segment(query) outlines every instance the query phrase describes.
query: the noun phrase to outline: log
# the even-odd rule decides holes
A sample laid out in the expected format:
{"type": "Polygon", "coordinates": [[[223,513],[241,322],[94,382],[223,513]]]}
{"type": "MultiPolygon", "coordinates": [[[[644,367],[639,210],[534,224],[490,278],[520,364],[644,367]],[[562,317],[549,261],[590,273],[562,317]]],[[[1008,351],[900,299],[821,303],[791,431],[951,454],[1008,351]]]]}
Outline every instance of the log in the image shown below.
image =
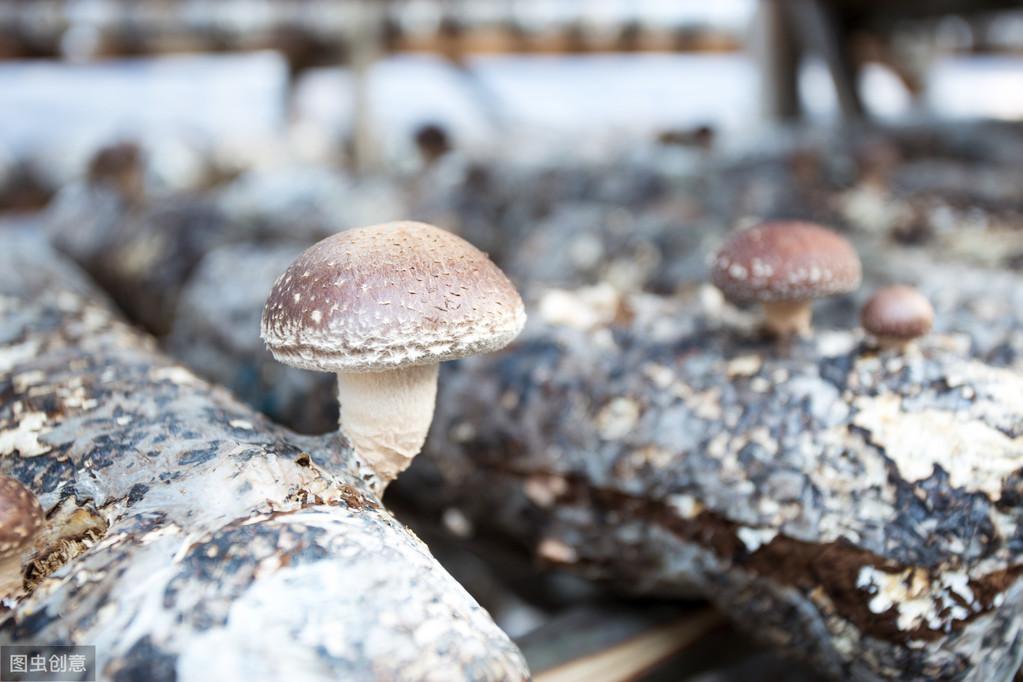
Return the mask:
{"type": "MultiPolygon", "coordinates": [[[[1012,375],[996,368],[1023,369],[1023,279],[1013,273],[935,260],[926,253],[859,238],[867,282],[856,296],[831,300],[816,306],[823,358],[811,347],[790,358],[771,356],[771,345],[720,329],[727,322],[750,334],[754,314],[724,306],[714,290],[688,285],[679,299],[639,296],[619,298],[610,287],[532,296],[530,337],[508,356],[451,365],[442,378],[433,439],[417,465],[397,482],[394,493],[423,507],[461,509],[480,530],[499,530],[542,558],[553,559],[619,588],[655,594],[698,594],[712,598],[740,623],[760,623],[759,615],[776,607],[756,590],[790,591],[773,576],[745,585],[744,563],[711,555],[689,560],[691,540],[667,542],[660,514],[672,495],[699,507],[715,501],[726,514],[698,530],[712,546],[718,536],[756,538],[756,531],[790,533],[807,543],[771,550],[777,555],[793,554],[801,589],[843,589],[834,575],[816,576],[805,556],[833,552],[821,526],[801,536],[790,520],[735,516],[728,491],[748,462],[763,468],[750,485],[767,487],[761,497],[749,493],[743,503],[794,509],[806,497],[825,495],[833,517],[855,517],[861,507],[875,509],[881,490],[854,491],[858,498],[841,496],[841,482],[810,466],[819,449],[838,457],[835,446],[815,445],[820,433],[865,433],[852,416],[861,408],[838,388],[864,364],[878,386],[898,376],[900,390],[917,391],[949,413],[957,408],[948,395],[927,394],[931,381],[953,381],[947,392],[976,390],[970,383],[956,384],[956,364],[1012,384],[1012,375]],[[936,304],[938,333],[928,354],[904,368],[879,366],[855,330],[858,304],[892,275],[918,285],[936,304]],[[762,445],[747,446],[742,438],[787,429],[789,442],[801,425],[792,418],[805,404],[825,415],[808,421],[803,468],[773,462],[762,445]],[[737,412],[749,424],[730,442],[732,470],[711,467],[721,454],[695,452],[717,441],[737,412]],[[678,382],[694,394],[664,402],[664,388],[654,383],[693,358],[678,382]],[[647,423],[623,439],[602,439],[627,424],[638,404],[647,423]],[[582,331],[536,320],[568,310],[565,323],[595,327],[582,331]],[[775,404],[774,378],[781,371],[789,396],[775,404]],[[519,403],[518,393],[533,396],[530,410],[500,407],[519,403]],[[723,571],[733,583],[726,589],[706,575],[723,571]],[[828,421],[827,410],[849,411],[846,420],[828,421]],[[635,391],[636,401],[615,401],[618,392],[635,391]],[[748,593],[759,594],[755,613],[745,604],[748,593]],[[683,468],[699,456],[705,468],[683,468]],[[650,469],[638,483],[633,468],[650,469]],[[726,392],[733,392],[730,405],[719,404],[726,392]],[[581,551],[580,543],[594,543],[597,550],[581,551]],[[743,375],[743,362],[758,369],[743,375]]],[[[201,266],[183,296],[172,346],[186,362],[239,391],[251,377],[267,377],[280,370],[254,336],[265,291],[292,256],[291,249],[232,246],[213,252],[201,266]]],[[[984,512],[976,493],[957,493],[949,480],[920,484],[929,496],[902,512],[899,506],[920,493],[897,480],[883,489],[899,494],[880,515],[843,531],[851,537],[869,527],[906,556],[877,553],[879,567],[918,567],[910,545],[928,542],[913,529],[913,516],[941,507],[941,531],[962,542],[984,512]],[[876,529],[891,524],[891,538],[876,529]]],[[[831,674],[846,674],[849,658],[870,650],[874,662],[859,664],[874,675],[893,659],[929,673],[948,665],[938,652],[906,660],[909,640],[872,645],[871,634],[856,640],[813,624],[809,635],[819,666],[831,674]]],[[[266,381],[246,397],[283,415],[309,415],[334,404],[330,377],[298,372],[294,381],[266,381]]],[[[759,632],[774,645],[783,633],[790,651],[804,633],[787,621],[759,632]]],[[[881,445],[869,439],[855,450],[877,467],[888,461],[881,445]]],[[[854,588],[860,576],[844,573],[854,598],[869,599],[870,591],[854,588]]],[[[686,258],[690,275],[705,258],[701,251],[686,258]]],[[[937,556],[969,562],[969,557],[939,547],[937,556]]],[[[860,626],[887,618],[869,611],[869,603],[860,626]]],[[[1014,571],[1011,551],[994,570],[1014,571]]],[[[939,583],[946,567],[923,563],[939,583]]],[[[807,523],[825,502],[798,513],[807,523]]],[[[321,416],[320,429],[332,429],[333,416],[321,416]]],[[[979,419],[966,411],[967,425],[979,419]]],[[[991,397],[979,410],[999,402],[991,397]]]]}
{"type": "Polygon", "coordinates": [[[137,205],[126,200],[122,194],[100,184],[83,182],[69,185],[59,193],[47,212],[45,227],[54,244],[88,272],[113,298],[130,319],[156,335],[169,333],[179,292],[204,254],[216,246],[238,238],[237,229],[211,201],[193,197],[169,197],[137,205]]]}
{"type": "MultiPolygon", "coordinates": [[[[331,375],[292,369],[274,361],[259,338],[259,321],[263,305],[274,280],[302,250],[302,246],[238,244],[216,248],[203,259],[180,295],[173,329],[166,341],[168,351],[206,379],[230,388],[235,394],[276,421],[304,433],[324,433],[337,428],[336,382],[331,375]]],[[[1020,275],[961,263],[937,262],[927,253],[858,240],[866,268],[866,283],[856,297],[828,300],[817,305],[817,317],[826,327],[855,325],[856,309],[877,286],[891,281],[895,271],[898,281],[917,284],[936,306],[938,330],[968,334],[971,352],[986,363],[1023,369],[1023,287],[1020,275]]],[[[595,210],[566,213],[559,230],[540,230],[523,244],[522,257],[514,260],[511,270],[518,273],[534,303],[541,299],[551,283],[570,286],[611,276],[617,285],[663,282],[662,291],[673,287],[691,290],[705,276],[707,257],[723,237],[712,229],[667,232],[659,242],[652,237],[663,223],[642,221],[645,231],[636,230],[625,242],[617,242],[601,221],[585,219],[599,213],[595,210]],[[615,246],[592,270],[575,268],[566,258],[575,243],[594,241],[615,246]],[[630,255],[654,252],[655,275],[644,268],[644,259],[630,255]]],[[[592,290],[598,295],[606,284],[592,290]]]]}
{"type": "Polygon", "coordinates": [[[260,338],[260,318],[263,305],[275,280],[303,250],[305,246],[238,244],[215,249],[204,257],[180,295],[172,332],[166,341],[168,351],[202,376],[217,384],[229,387],[240,398],[278,422],[302,433],[324,433],[336,430],[338,422],[337,384],[335,375],[291,368],[275,361],[260,338]]]}
{"type": "MultiPolygon", "coordinates": [[[[970,356],[973,346],[965,333],[935,333],[910,355],[878,355],[852,324],[823,326],[813,339],[780,346],[757,335],[752,315],[726,306],[709,286],[674,299],[631,294],[586,316],[587,297],[563,293],[560,306],[542,305],[521,340],[506,353],[447,364],[441,377],[437,416],[425,452],[397,484],[401,493],[423,505],[455,505],[478,527],[500,530],[548,562],[632,593],[660,596],[704,595],[759,639],[809,661],[829,675],[846,679],[1006,680],[1020,667],[1023,558],[1019,527],[1023,509],[1023,375],[970,356]]],[[[979,323],[968,295],[962,296],[953,321],[979,323]]],[[[983,302],[998,301],[1004,291],[992,288],[983,302]]],[[[931,262],[931,282],[945,277],[931,262]]]]}
{"type": "Polygon", "coordinates": [[[141,180],[131,181],[144,170],[137,158],[119,159],[120,165],[110,169],[109,152],[124,145],[101,150],[92,164],[92,177],[63,187],[45,212],[41,224],[58,250],[72,259],[105,289],[133,323],[162,338],[171,331],[179,296],[206,254],[219,247],[236,243],[300,244],[304,247],[341,229],[390,219],[402,198],[392,183],[373,180],[353,182],[341,174],[325,169],[286,169],[245,173],[218,194],[191,193],[151,196],[142,191],[141,180]]]}
{"type": "Polygon", "coordinates": [[[0,469],[36,491],[47,514],[47,529],[26,572],[27,595],[13,605],[0,626],[0,643],[95,644],[100,679],[123,681],[239,679],[253,680],[424,679],[509,680],[529,677],[520,653],[473,600],[435,561],[424,544],[387,512],[359,477],[360,465],[340,438],[302,438],[272,423],[159,353],[150,339],[122,322],[84,278],[30,234],[3,232],[0,273],[0,469]]]}

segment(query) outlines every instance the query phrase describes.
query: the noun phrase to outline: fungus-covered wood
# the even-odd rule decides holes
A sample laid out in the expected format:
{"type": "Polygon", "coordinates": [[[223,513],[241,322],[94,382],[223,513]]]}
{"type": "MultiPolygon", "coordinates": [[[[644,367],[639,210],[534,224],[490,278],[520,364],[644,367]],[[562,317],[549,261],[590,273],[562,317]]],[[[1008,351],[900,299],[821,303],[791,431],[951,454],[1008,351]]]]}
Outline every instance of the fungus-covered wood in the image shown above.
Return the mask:
{"type": "Polygon", "coordinates": [[[338,421],[336,376],[292,368],[275,361],[259,337],[261,311],[275,280],[303,251],[301,246],[271,246],[240,244],[220,247],[205,256],[179,298],[173,330],[166,343],[169,352],[199,374],[217,384],[229,387],[235,395],[281,424],[303,433],[324,433],[336,429],[338,421]]]}
{"type": "Polygon", "coordinates": [[[6,233],[0,261],[0,469],[35,491],[47,513],[47,530],[27,572],[30,589],[0,624],[0,642],[95,644],[102,680],[524,679],[527,675],[519,652],[462,588],[440,568],[422,543],[386,511],[356,475],[350,449],[340,443],[301,438],[272,424],[155,351],[152,343],[116,318],[76,275],[34,239],[6,233]]]}
{"type": "Polygon", "coordinates": [[[136,197],[125,197],[123,184],[131,182],[130,164],[124,159],[110,159],[110,163],[122,162],[130,166],[110,168],[108,173],[128,176],[99,179],[93,176],[90,182],[69,185],[62,189],[50,206],[45,217],[45,228],[55,246],[86,270],[133,320],[161,336],[170,330],[177,296],[202,256],[216,246],[238,239],[238,230],[212,202],[197,197],[172,197],[144,203],[136,197]]]}
{"type": "Polygon", "coordinates": [[[444,374],[434,429],[425,454],[400,483],[401,492],[427,503],[456,504],[479,526],[495,525],[533,548],[544,559],[639,594],[704,594],[757,636],[844,678],[1004,679],[1019,666],[1023,592],[1023,375],[967,357],[963,336],[934,334],[921,340],[919,355],[878,355],[856,331],[818,330],[816,337],[779,346],[756,335],[754,319],[723,305],[710,286],[677,300],[638,296],[624,297],[603,322],[580,328],[537,320],[505,354],[463,361],[444,374]]]}

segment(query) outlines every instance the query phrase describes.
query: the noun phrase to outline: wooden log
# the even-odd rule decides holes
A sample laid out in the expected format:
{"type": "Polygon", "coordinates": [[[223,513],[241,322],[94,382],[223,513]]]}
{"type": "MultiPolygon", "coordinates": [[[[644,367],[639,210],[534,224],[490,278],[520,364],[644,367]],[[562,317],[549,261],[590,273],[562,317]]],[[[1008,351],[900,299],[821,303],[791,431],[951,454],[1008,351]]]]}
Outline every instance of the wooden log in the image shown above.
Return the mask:
{"type": "Polygon", "coordinates": [[[278,427],[159,353],[150,339],[121,322],[86,281],[34,237],[5,231],[0,259],[0,470],[35,490],[48,514],[46,534],[26,571],[27,595],[14,604],[0,627],[0,643],[56,643],[96,645],[100,679],[117,680],[525,679],[528,675],[518,650],[469,596],[435,561],[423,543],[389,514],[358,477],[361,467],[346,444],[335,438],[304,438],[278,427]]]}
{"type": "Polygon", "coordinates": [[[45,228],[56,246],[80,265],[108,292],[131,319],[153,333],[163,335],[170,331],[177,297],[192,271],[205,253],[216,246],[238,238],[238,230],[213,203],[197,197],[173,197],[147,202],[128,200],[124,193],[100,183],[90,182],[71,184],[60,192],[47,213],[45,228]]]}
{"type": "MultiPolygon", "coordinates": [[[[960,487],[939,475],[910,483],[868,428],[852,422],[861,408],[853,400],[872,397],[847,392],[843,383],[859,374],[878,384],[859,391],[903,391],[890,421],[906,425],[905,412],[922,406],[946,416],[967,404],[961,418],[967,425],[984,424],[973,406],[979,400],[983,412],[999,399],[976,396],[977,372],[990,370],[999,386],[1008,374],[993,367],[1023,368],[1023,287],[1019,275],[940,260],[919,251],[895,251],[887,241],[871,244],[878,220],[868,211],[861,221],[851,220],[864,258],[866,283],[860,298],[841,298],[817,305],[819,347],[797,346],[789,357],[749,335],[725,333],[732,327],[749,330],[752,317],[721,305],[713,291],[696,287],[714,232],[654,238],[669,231],[659,220],[642,230],[643,202],[629,193],[623,204],[635,208],[638,228],[615,243],[613,228],[578,219],[579,228],[531,232],[532,256],[518,259],[512,269],[526,281],[552,281],[554,274],[566,284],[608,277],[607,256],[597,258],[593,267],[548,267],[580,239],[599,243],[613,259],[631,239],[648,239],[663,266],[627,279],[648,286],[662,280],[683,291],[679,300],[637,297],[609,303],[604,291],[568,308],[578,313],[597,307],[596,315],[574,315],[560,318],[578,325],[581,318],[596,321],[587,331],[542,324],[490,378],[476,363],[466,363],[443,380],[431,462],[408,473],[421,476],[396,490],[424,504],[445,504],[469,509],[471,522],[499,528],[546,559],[610,581],[616,587],[660,594],[693,591],[711,596],[741,622],[757,627],[766,612],[762,633],[786,649],[796,650],[800,641],[811,643],[802,653],[836,674],[891,675],[892,666],[906,666],[907,674],[969,677],[992,671],[974,668],[970,656],[949,664],[965,641],[985,626],[996,635],[1006,612],[1001,606],[960,624],[954,617],[947,634],[920,645],[921,652],[907,654],[916,634],[904,635],[897,625],[903,610],[924,609],[930,596],[953,601],[940,604],[939,621],[955,611],[955,592],[941,592],[956,560],[963,562],[967,584],[979,599],[1012,601],[1013,499],[1009,491],[992,504],[993,496],[960,487]],[[876,362],[853,330],[856,324],[856,305],[876,284],[895,280],[917,283],[936,303],[938,335],[922,356],[902,366],[876,362]],[[802,427],[802,411],[820,410],[821,401],[849,411],[845,420],[808,419],[806,452],[794,463],[765,456],[764,434],[788,448],[802,427]],[[1003,597],[968,582],[987,575],[972,543],[992,535],[983,518],[997,519],[990,560],[1007,578],[1003,597]],[[866,463],[882,462],[886,478],[867,491],[854,487],[845,495],[839,487],[866,463]],[[896,604],[883,613],[876,593],[880,573],[890,589],[906,573],[908,606],[896,604]],[[838,432],[853,439],[852,462],[841,474],[828,477],[844,460],[828,439],[838,432]],[[676,506],[714,510],[678,530],[676,506]],[[747,549],[759,536],[775,531],[782,540],[770,552],[747,549]],[[748,512],[775,505],[785,513],[765,521],[748,512]],[[683,379],[658,386],[662,363],[683,379]],[[530,412],[520,419],[517,395],[530,395],[530,412]],[[741,430],[711,451],[738,417],[741,430]],[[635,418],[639,430],[605,440],[635,418]],[[636,405],[616,400],[624,389],[636,390],[636,405]],[[820,451],[831,466],[820,471],[811,468],[820,451]],[[761,564],[785,566],[786,577],[765,571],[761,564]],[[938,564],[915,557],[932,546],[938,564]],[[966,367],[966,385],[957,383],[956,362],[966,367]],[[927,533],[938,533],[945,544],[928,544],[927,533]],[[872,561],[878,575],[857,573],[872,561]],[[667,443],[636,443],[633,438],[665,439],[667,443]],[[864,510],[881,515],[855,521],[864,510]],[[729,468],[713,463],[727,455],[729,468]]],[[[239,379],[279,367],[265,356],[254,332],[275,267],[254,247],[232,247],[203,263],[182,298],[194,307],[195,335],[182,335],[184,358],[201,354],[208,343],[215,350],[207,367],[222,382],[240,386],[239,379]]],[[[333,399],[299,390],[290,393],[288,409],[333,407],[333,399]]],[[[253,393],[253,401],[282,394],[273,379],[253,393]]],[[[566,171],[556,195],[569,194],[577,176],[566,171]]],[[[755,181],[774,176],[775,164],[748,172],[755,181]]],[[[986,665],[1000,665],[1003,651],[990,652],[986,665]]],[[[971,445],[951,438],[937,450],[971,445]]],[[[741,182],[723,196],[742,196],[741,182]]],[[[533,318],[542,317],[545,305],[533,306],[533,318]]],[[[948,455],[950,475],[958,458],[948,455]]]]}
{"type": "Polygon", "coordinates": [[[501,530],[543,559],[630,592],[653,595],[704,595],[762,641],[812,661],[824,673],[848,679],[1006,679],[1019,667],[1023,561],[1020,530],[1023,471],[1023,375],[970,357],[970,339],[959,333],[934,334],[913,355],[879,354],[852,327],[821,329],[812,340],[777,346],[755,334],[752,316],[722,304],[713,289],[702,288],[676,300],[633,295],[588,317],[578,315],[586,299],[563,302],[573,315],[537,314],[521,341],[508,352],[449,365],[440,380],[439,408],[426,450],[399,484],[400,492],[425,504],[457,505],[476,526],[501,530]]]}
{"type": "Polygon", "coordinates": [[[181,293],[172,333],[167,340],[168,351],[206,379],[231,389],[234,394],[278,422],[302,433],[325,433],[336,430],[338,422],[337,384],[335,375],[291,368],[275,361],[266,349],[259,335],[260,318],[263,305],[275,280],[303,250],[303,246],[263,246],[243,244],[221,247],[206,255],[181,293]]]}

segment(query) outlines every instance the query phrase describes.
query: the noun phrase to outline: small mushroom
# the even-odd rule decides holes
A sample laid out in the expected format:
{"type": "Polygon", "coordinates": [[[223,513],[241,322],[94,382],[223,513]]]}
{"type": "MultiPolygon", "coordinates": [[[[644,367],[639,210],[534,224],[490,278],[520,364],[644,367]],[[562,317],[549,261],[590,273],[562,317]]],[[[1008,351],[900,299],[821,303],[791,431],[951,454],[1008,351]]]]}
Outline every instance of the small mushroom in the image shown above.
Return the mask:
{"type": "Polygon", "coordinates": [[[880,289],[870,298],[861,311],[861,323],[865,330],[875,336],[881,348],[890,349],[907,350],[914,340],[928,333],[932,329],[934,318],[934,310],[927,298],[913,287],[904,285],[893,285],[880,289]]]}
{"type": "Polygon", "coordinates": [[[811,304],[813,299],[854,291],[859,286],[861,278],[861,266],[858,256],[849,242],[831,230],[811,223],[785,221],[764,223],[736,234],[718,252],[712,266],[711,280],[730,301],[737,303],[759,302],[764,306],[767,328],[777,336],[804,335],[810,331],[812,314],[811,304]]]}
{"type": "Polygon", "coordinates": [[[431,165],[452,150],[451,138],[443,126],[435,123],[427,123],[416,130],[414,138],[421,157],[425,165],[431,165]]]}
{"type": "Polygon", "coordinates": [[[139,203],[143,197],[145,180],[145,166],[139,146],[131,142],[120,142],[100,149],[91,160],[88,169],[88,178],[91,183],[105,185],[120,194],[121,198],[128,203],[139,203]]]}
{"type": "Polygon", "coordinates": [[[341,430],[372,469],[372,483],[379,492],[405,468],[422,447],[433,418],[439,362],[500,349],[517,336],[526,321],[523,304],[513,285],[486,255],[461,238],[433,226],[415,222],[397,222],[349,230],[324,239],[301,254],[274,285],[263,311],[261,336],[277,361],[299,368],[337,373],[341,430]]]}
{"type": "Polygon", "coordinates": [[[23,561],[26,554],[33,546],[36,538],[43,524],[44,516],[40,505],[34,494],[17,480],[6,476],[0,476],[0,598],[5,599],[19,595],[24,588],[23,561]]]}

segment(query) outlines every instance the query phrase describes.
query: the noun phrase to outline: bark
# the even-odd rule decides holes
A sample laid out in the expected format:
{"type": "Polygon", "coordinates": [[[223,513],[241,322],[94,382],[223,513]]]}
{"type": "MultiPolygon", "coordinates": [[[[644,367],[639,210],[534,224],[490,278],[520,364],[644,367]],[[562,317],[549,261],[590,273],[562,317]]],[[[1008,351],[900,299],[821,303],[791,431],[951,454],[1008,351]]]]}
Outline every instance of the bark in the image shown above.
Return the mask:
{"type": "Polygon", "coordinates": [[[337,379],[333,374],[298,370],[274,361],[260,338],[260,319],[262,308],[275,280],[304,249],[300,246],[277,246],[231,245],[214,250],[204,258],[181,294],[173,330],[167,341],[168,350],[192,369],[215,383],[229,387],[237,396],[277,421],[303,433],[325,433],[338,429],[337,379]]]}
{"type": "Polygon", "coordinates": [[[15,604],[0,627],[0,642],[96,644],[101,680],[525,679],[528,675],[519,652],[462,588],[440,568],[424,545],[386,511],[359,478],[360,465],[344,442],[300,437],[277,426],[155,351],[153,342],[118,320],[86,281],[33,237],[7,232],[0,265],[0,468],[35,490],[48,514],[48,531],[26,573],[30,593],[15,604]]]}
{"type": "Polygon", "coordinates": [[[216,246],[238,238],[237,230],[217,207],[209,201],[193,197],[172,197],[144,204],[129,203],[123,195],[104,186],[92,183],[68,185],[59,195],[46,216],[46,228],[56,246],[82,266],[111,296],[133,321],[159,336],[169,332],[178,295],[203,255],[216,246]]]}
{"type": "MultiPolygon", "coordinates": [[[[401,492],[426,504],[454,505],[480,527],[495,527],[533,549],[537,557],[631,592],[656,595],[704,595],[762,640],[810,660],[829,675],[858,679],[1005,679],[1020,666],[1023,538],[1019,530],[1023,500],[1023,375],[970,357],[970,337],[945,331],[924,339],[917,355],[877,354],[850,322],[822,327],[812,340],[777,345],[758,336],[752,316],[723,304],[711,288],[702,288],[675,300],[632,295],[587,317],[576,314],[588,304],[583,296],[562,304],[576,315],[560,318],[556,308],[541,306],[522,340],[506,353],[447,364],[440,381],[439,409],[426,451],[398,483],[401,492]],[[551,319],[584,320],[581,329],[551,319]]],[[[951,307],[954,322],[978,323],[966,292],[951,307]]],[[[945,276],[931,264],[931,282],[945,276]]],[[[998,299],[1004,291],[991,287],[988,298],[998,299]]]]}
{"type": "MultiPolygon", "coordinates": [[[[478,527],[497,526],[544,558],[623,588],[653,593],[699,592],[769,641],[815,660],[821,669],[838,675],[996,678],[1012,655],[1018,539],[1015,527],[1020,396],[1007,369],[1023,370],[1023,284],[1019,275],[995,269],[1018,253],[1017,133],[956,128],[890,140],[885,135],[827,155],[815,147],[740,159],[699,178],[671,178],[656,158],[602,168],[471,168],[457,185],[429,194],[471,240],[488,248],[532,293],[530,335],[506,356],[449,364],[443,372],[432,444],[395,490],[422,503],[460,507],[478,527]],[[861,292],[815,305],[816,342],[778,349],[751,335],[753,312],[723,307],[714,291],[700,287],[707,257],[729,226],[763,216],[803,216],[832,222],[856,239],[866,270],[861,292]],[[918,284],[936,305],[936,333],[910,361],[873,357],[856,332],[858,306],[876,286],[896,281],[918,284]],[[632,297],[619,301],[604,288],[550,296],[542,286],[608,283],[680,293],[679,299],[632,297]],[[590,328],[580,331],[540,320],[545,316],[590,328]],[[908,241],[928,250],[897,250],[894,243],[908,241]]],[[[266,291],[294,254],[246,246],[223,248],[206,257],[189,279],[170,344],[183,359],[277,418],[307,421],[302,428],[329,432],[335,426],[332,377],[285,369],[270,359],[258,339],[258,319],[266,291]]]]}

